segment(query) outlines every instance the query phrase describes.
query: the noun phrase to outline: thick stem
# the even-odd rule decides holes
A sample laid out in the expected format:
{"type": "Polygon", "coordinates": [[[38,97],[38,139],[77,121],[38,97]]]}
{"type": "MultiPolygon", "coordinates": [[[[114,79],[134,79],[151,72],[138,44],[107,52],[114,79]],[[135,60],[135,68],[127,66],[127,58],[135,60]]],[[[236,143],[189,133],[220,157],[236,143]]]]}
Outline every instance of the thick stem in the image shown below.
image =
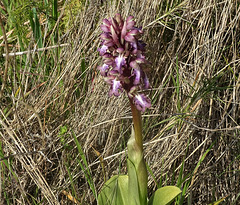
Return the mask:
{"type": "Polygon", "coordinates": [[[143,153],[143,146],[142,127],[142,123],[141,114],[139,110],[138,111],[136,107],[133,103],[131,99],[129,99],[131,107],[132,114],[133,118],[134,129],[135,135],[135,139],[137,144],[143,153]]]}
{"type": "Polygon", "coordinates": [[[143,151],[142,127],[141,113],[140,112],[133,103],[131,99],[130,100],[129,98],[131,107],[133,119],[134,127],[132,131],[132,135],[128,142],[128,165],[129,187],[129,204],[133,204],[146,205],[147,203],[147,177],[148,179],[146,165],[144,160],[143,151]]]}

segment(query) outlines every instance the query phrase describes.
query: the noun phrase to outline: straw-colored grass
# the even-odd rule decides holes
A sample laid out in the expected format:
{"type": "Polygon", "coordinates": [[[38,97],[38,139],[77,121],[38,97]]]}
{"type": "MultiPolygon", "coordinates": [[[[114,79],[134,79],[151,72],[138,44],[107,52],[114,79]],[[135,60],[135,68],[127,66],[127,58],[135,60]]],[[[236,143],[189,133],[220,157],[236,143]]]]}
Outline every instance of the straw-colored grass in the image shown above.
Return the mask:
{"type": "MultiPolygon", "coordinates": [[[[173,0],[151,1],[140,0],[118,1],[91,0],[78,5],[77,11],[70,5],[72,1],[61,2],[59,22],[68,19],[68,24],[59,39],[59,44],[69,43],[60,49],[59,58],[54,58],[56,49],[50,49],[43,52],[28,53],[21,56],[9,57],[6,84],[0,103],[0,151],[1,157],[0,204],[98,204],[80,165],[82,158],[77,149],[73,135],[75,134],[84,152],[96,192],[99,192],[106,179],[117,173],[126,173],[126,145],[131,129],[131,111],[126,96],[108,98],[108,86],[106,86],[96,67],[102,63],[97,50],[99,46],[100,25],[103,18],[108,18],[120,12],[124,18],[132,14],[135,18],[138,26],[143,26],[145,32],[143,38],[147,44],[147,58],[152,63],[147,72],[152,86],[147,92],[152,101],[152,107],[143,114],[144,149],[146,161],[158,182],[162,179],[163,185],[177,184],[181,166],[184,160],[183,177],[187,176],[184,182],[190,182],[186,194],[184,204],[208,204],[225,197],[225,204],[238,204],[240,191],[240,165],[239,161],[240,155],[240,74],[240,7],[239,2],[234,0],[182,1],[173,0]],[[49,69],[49,63],[52,59],[56,60],[49,69]],[[204,155],[212,144],[210,151],[204,155]],[[104,159],[98,157],[99,152],[104,159]],[[202,163],[196,168],[199,161],[202,163]]],[[[150,195],[157,187],[156,180],[151,175],[148,182],[150,195]]],[[[35,47],[32,39],[28,48],[35,47]]],[[[45,41],[45,46],[52,46],[49,41],[45,41]]],[[[15,52],[9,46],[9,52],[15,52]]]]}

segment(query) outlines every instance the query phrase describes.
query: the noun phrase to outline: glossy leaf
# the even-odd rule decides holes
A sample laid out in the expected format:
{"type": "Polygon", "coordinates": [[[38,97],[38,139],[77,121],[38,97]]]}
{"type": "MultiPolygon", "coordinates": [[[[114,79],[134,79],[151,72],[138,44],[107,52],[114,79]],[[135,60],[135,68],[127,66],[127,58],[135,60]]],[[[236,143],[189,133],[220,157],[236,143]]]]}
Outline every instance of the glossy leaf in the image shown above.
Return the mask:
{"type": "Polygon", "coordinates": [[[148,203],[148,205],[167,205],[171,203],[181,192],[181,191],[178,187],[172,186],[166,186],[157,190],[150,199],[148,203]]]}

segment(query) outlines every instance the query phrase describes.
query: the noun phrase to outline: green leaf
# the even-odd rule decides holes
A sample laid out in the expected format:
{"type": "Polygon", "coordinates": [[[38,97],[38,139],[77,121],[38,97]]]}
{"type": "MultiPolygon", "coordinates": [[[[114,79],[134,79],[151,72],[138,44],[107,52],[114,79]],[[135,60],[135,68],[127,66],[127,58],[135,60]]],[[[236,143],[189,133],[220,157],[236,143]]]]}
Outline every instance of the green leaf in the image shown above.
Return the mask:
{"type": "Polygon", "coordinates": [[[167,205],[171,203],[181,192],[181,191],[178,187],[172,186],[166,186],[157,190],[150,199],[148,203],[148,205],[167,205]]]}
{"type": "Polygon", "coordinates": [[[104,185],[98,197],[98,204],[101,205],[128,205],[128,176],[126,175],[114,175],[116,176],[111,177],[104,185]]]}

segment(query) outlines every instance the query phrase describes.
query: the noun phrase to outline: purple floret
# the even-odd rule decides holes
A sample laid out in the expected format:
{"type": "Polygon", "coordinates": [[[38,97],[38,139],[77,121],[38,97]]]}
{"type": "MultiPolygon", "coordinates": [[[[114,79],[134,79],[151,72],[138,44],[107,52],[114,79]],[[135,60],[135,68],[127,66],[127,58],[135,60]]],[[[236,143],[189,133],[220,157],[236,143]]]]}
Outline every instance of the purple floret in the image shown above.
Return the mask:
{"type": "Polygon", "coordinates": [[[102,45],[102,47],[97,49],[99,52],[102,57],[107,51],[108,49],[108,46],[104,45],[102,45]]]}
{"type": "Polygon", "coordinates": [[[107,72],[109,68],[109,65],[105,64],[102,65],[104,66],[99,66],[98,69],[99,69],[102,76],[106,77],[107,76],[107,72]]]}
{"type": "Polygon", "coordinates": [[[113,95],[117,97],[120,95],[119,91],[122,92],[122,89],[121,82],[115,79],[112,81],[112,83],[111,88],[109,92],[109,96],[112,96],[113,95]]]}
{"type": "Polygon", "coordinates": [[[123,66],[126,64],[126,61],[123,55],[119,55],[119,56],[115,58],[116,67],[119,73],[122,73],[123,72],[122,67],[123,66]]]}
{"type": "Polygon", "coordinates": [[[143,112],[144,112],[146,108],[150,108],[151,107],[151,103],[148,97],[147,97],[143,94],[137,94],[139,95],[135,95],[133,99],[134,104],[135,104],[137,109],[143,112]]]}

